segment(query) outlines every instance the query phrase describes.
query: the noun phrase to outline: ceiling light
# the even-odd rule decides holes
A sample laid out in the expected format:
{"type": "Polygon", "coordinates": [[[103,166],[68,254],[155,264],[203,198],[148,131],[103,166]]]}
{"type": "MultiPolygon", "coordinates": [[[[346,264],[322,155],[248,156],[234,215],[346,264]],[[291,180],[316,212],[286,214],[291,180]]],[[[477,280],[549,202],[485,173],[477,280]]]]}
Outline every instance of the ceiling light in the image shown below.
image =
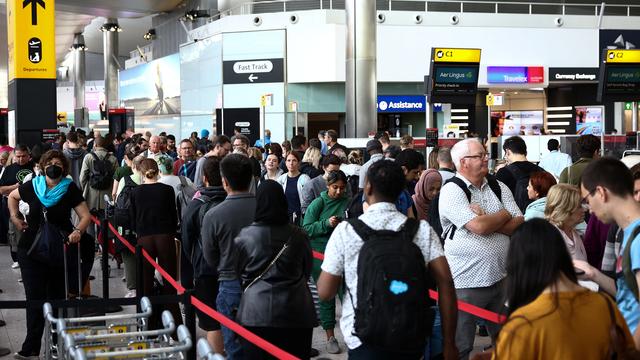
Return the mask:
{"type": "Polygon", "coordinates": [[[210,17],[208,11],[204,10],[190,10],[185,13],[185,19],[190,21],[194,21],[200,18],[206,18],[210,17]]]}
{"type": "Polygon", "coordinates": [[[122,28],[116,23],[105,23],[100,27],[100,31],[104,32],[108,31],[113,32],[121,32],[122,30],[122,28]]]}
{"type": "Polygon", "coordinates": [[[88,47],[84,44],[73,44],[70,48],[70,50],[88,51],[88,47]]]}
{"type": "Polygon", "coordinates": [[[144,39],[150,41],[150,40],[154,40],[156,37],[156,33],[155,29],[149,29],[143,36],[144,39]]]}

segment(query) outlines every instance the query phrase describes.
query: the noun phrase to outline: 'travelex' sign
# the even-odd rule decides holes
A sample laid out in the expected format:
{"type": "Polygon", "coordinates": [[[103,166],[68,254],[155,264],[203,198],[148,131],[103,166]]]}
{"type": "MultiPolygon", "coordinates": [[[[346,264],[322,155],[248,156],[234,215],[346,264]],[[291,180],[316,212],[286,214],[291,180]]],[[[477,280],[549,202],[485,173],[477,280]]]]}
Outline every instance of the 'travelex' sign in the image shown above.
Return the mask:
{"type": "Polygon", "coordinates": [[[544,82],[544,68],[536,66],[523,67],[521,66],[487,66],[487,82],[491,84],[539,84],[544,82]]]}
{"type": "Polygon", "coordinates": [[[597,81],[598,79],[598,68],[549,68],[549,82],[574,82],[597,81]]]}
{"type": "Polygon", "coordinates": [[[378,112],[387,113],[416,112],[425,112],[426,106],[425,96],[377,96],[377,106],[378,112]]]}
{"type": "Polygon", "coordinates": [[[8,76],[9,80],[19,78],[56,79],[55,38],[55,13],[54,0],[7,0],[7,9],[8,61],[9,67],[8,76]]]}

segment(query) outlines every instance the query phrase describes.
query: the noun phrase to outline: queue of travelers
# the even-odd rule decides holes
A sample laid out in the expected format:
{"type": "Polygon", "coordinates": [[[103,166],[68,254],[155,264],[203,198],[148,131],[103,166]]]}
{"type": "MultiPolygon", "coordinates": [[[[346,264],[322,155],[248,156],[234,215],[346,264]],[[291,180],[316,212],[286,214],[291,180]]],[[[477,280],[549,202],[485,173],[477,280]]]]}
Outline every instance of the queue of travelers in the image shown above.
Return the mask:
{"type": "MultiPolygon", "coordinates": [[[[640,166],[629,169],[619,160],[599,157],[599,138],[583,134],[576,143],[580,159],[572,165],[555,141],[549,141],[550,154],[538,165],[528,161],[526,141],[516,135],[503,142],[505,166],[490,174],[486,147],[474,137],[461,140],[450,148],[437,148],[427,156],[415,149],[414,139],[406,135],[396,147],[384,132],[367,141],[364,153],[345,148],[335,130],[322,131],[309,141],[301,134],[280,145],[270,137],[251,146],[248,138],[239,132],[231,138],[204,130],[178,142],[171,134],[137,134],[130,128],[119,137],[71,131],[55,145],[1,149],[3,212],[1,243],[9,243],[14,269],[19,269],[27,300],[48,300],[91,295],[90,276],[98,238],[89,218],[113,206],[115,227],[131,244],[139,244],[170,274],[202,302],[271,343],[303,360],[319,355],[311,346],[313,330],[318,324],[324,330],[324,350],[332,355],[347,351],[352,359],[583,358],[635,358],[640,350],[638,271],[640,267],[640,245],[633,240],[640,235],[640,166]],[[80,251],[81,273],[64,273],[56,254],[40,252],[41,230],[52,225],[72,251],[80,251]],[[507,317],[503,324],[486,321],[456,307],[459,300],[507,317]],[[486,328],[492,344],[485,352],[477,352],[476,333],[486,328]],[[428,289],[438,290],[438,302],[430,300],[428,289]],[[339,324],[344,341],[342,345],[334,328],[339,324]],[[81,285],[64,288],[80,276],[81,285]],[[337,319],[337,302],[341,303],[341,316],[337,319]]],[[[267,353],[199,310],[198,323],[214,351],[232,359],[267,359],[267,353]]],[[[37,359],[45,322],[38,308],[27,309],[27,334],[16,359],[37,359]]],[[[119,246],[114,256],[125,265],[126,297],[137,297],[135,255],[119,246]]],[[[142,274],[144,295],[177,293],[168,283],[155,281],[153,267],[145,263],[142,274]]],[[[178,304],[166,304],[178,323],[183,322],[178,304]]]]}

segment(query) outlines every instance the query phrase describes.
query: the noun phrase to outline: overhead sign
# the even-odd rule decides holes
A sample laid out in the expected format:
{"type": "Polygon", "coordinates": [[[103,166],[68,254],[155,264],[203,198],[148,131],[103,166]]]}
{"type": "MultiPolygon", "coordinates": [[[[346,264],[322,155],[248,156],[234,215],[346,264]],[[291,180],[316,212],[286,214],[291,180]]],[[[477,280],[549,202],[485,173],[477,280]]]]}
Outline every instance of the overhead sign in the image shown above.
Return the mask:
{"type": "Polygon", "coordinates": [[[58,112],[57,115],[57,123],[67,123],[67,112],[58,112]]]}
{"type": "Polygon", "coordinates": [[[437,48],[432,48],[431,58],[430,75],[425,78],[426,88],[426,92],[429,102],[434,103],[475,104],[475,96],[477,88],[480,58],[481,49],[437,48]]]}
{"type": "Polygon", "coordinates": [[[487,82],[491,84],[499,83],[502,84],[536,84],[544,82],[544,67],[534,66],[522,67],[524,66],[487,66],[487,82]]]}
{"type": "Polygon", "coordinates": [[[433,62],[450,62],[473,63],[480,63],[481,49],[450,48],[435,48],[434,53],[433,62]]]}
{"type": "Polygon", "coordinates": [[[603,50],[602,57],[597,98],[598,101],[636,101],[640,99],[640,50],[603,50]]]}
{"type": "Polygon", "coordinates": [[[7,0],[7,20],[9,80],[20,78],[55,79],[56,75],[55,40],[55,13],[54,0],[7,0]]]}
{"type": "Polygon", "coordinates": [[[426,100],[424,96],[377,96],[377,106],[378,112],[385,113],[419,112],[425,112],[426,106],[426,100]]]}
{"type": "Polygon", "coordinates": [[[223,84],[241,84],[264,83],[271,83],[284,82],[284,59],[279,58],[275,59],[263,59],[249,60],[227,61],[223,61],[223,84]]]}
{"type": "Polygon", "coordinates": [[[640,50],[634,49],[632,50],[607,50],[605,60],[605,62],[610,63],[640,63],[640,50]]]}
{"type": "Polygon", "coordinates": [[[598,79],[598,68],[549,68],[549,82],[574,82],[597,81],[598,79]]]}

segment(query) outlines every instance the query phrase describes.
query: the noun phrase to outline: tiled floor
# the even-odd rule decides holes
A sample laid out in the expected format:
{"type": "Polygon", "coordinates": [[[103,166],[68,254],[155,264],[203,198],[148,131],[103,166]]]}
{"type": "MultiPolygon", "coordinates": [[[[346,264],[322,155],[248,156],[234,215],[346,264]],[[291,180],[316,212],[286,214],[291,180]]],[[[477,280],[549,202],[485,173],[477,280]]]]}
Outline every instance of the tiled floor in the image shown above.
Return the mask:
{"type": "MultiPolygon", "coordinates": [[[[0,318],[6,321],[7,326],[0,328],[0,347],[9,347],[14,353],[20,349],[26,330],[25,310],[0,309],[0,318]]],[[[24,287],[17,281],[20,277],[20,269],[11,269],[11,260],[8,247],[0,245],[0,288],[3,292],[0,296],[0,300],[24,300],[24,287]]],[[[326,339],[324,331],[320,327],[314,328],[313,347],[320,351],[319,359],[347,359],[346,348],[338,323],[335,330],[336,336],[343,352],[335,355],[327,353],[325,349],[326,339]]],[[[115,268],[115,262],[111,262],[112,267],[109,290],[112,298],[125,296],[126,290],[123,280],[124,270],[115,268]]],[[[96,278],[91,284],[94,295],[101,296],[102,288],[100,260],[97,256],[92,273],[96,278]]],[[[476,342],[476,349],[480,349],[488,343],[488,338],[477,337],[476,342]]],[[[337,308],[337,317],[340,317],[340,305],[338,301],[337,308]]],[[[198,337],[204,336],[203,332],[198,329],[198,337]]],[[[13,355],[0,358],[1,359],[12,359],[13,355]]],[[[134,307],[124,309],[126,311],[134,311],[134,307]]]]}

